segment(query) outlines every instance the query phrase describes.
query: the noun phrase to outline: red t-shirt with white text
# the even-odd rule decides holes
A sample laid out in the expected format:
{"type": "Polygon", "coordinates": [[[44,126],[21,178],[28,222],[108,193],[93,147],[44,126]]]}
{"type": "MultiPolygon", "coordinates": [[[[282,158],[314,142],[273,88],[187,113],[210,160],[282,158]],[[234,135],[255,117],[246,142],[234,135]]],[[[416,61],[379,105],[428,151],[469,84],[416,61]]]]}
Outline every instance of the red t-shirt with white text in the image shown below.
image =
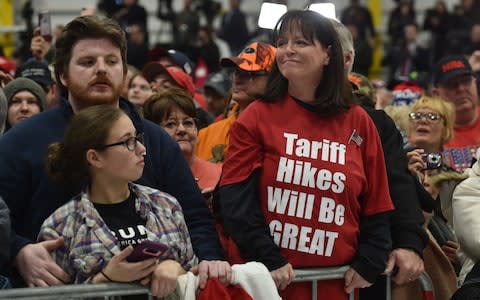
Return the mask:
{"type": "MultiPolygon", "coordinates": [[[[358,244],[360,216],[367,216],[388,211],[393,208],[389,194],[383,152],[377,130],[367,113],[359,106],[352,107],[348,112],[329,117],[320,116],[316,113],[308,110],[288,96],[284,101],[270,103],[256,100],[242,113],[230,132],[230,146],[223,169],[221,186],[244,181],[256,168],[261,168],[259,187],[261,206],[274,241],[281,249],[281,254],[296,268],[329,267],[349,264],[355,256],[358,244]]],[[[343,290],[343,281],[334,283],[319,282],[323,299],[347,299],[343,290]]],[[[292,284],[286,293],[301,299],[292,284]]]]}

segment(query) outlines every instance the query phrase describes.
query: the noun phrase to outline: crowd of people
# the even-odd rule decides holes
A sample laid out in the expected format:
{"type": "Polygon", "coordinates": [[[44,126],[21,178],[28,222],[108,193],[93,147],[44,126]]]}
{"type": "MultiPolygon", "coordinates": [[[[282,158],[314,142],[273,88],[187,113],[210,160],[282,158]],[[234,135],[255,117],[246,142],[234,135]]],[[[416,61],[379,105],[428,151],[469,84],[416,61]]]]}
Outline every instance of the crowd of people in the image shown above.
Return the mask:
{"type": "Polygon", "coordinates": [[[475,49],[476,1],[463,1],[464,25],[440,29],[439,20],[456,20],[460,11],[450,16],[441,0],[426,15],[424,29],[432,31],[431,48],[419,47],[413,1],[400,1],[389,22],[390,47],[383,61],[392,69],[385,81],[368,77],[367,49],[377,34],[368,9],[355,0],[342,12],[340,22],[308,10],[288,10],[271,31],[271,41],[257,40],[237,28],[246,20],[238,0],[232,0],[231,11],[224,17],[220,34],[231,50],[220,51],[215,33],[207,26],[201,26],[192,1],[186,1],[182,14],[174,15],[167,0],[157,14],[175,25],[177,39],[170,50],[159,46],[149,50],[144,9],[135,1],[126,1],[120,9],[101,1],[108,18],[89,11],[65,25],[53,41],[46,40],[37,29],[32,32],[31,57],[17,66],[15,72],[0,70],[0,288],[38,287],[109,282],[133,282],[149,287],[152,296],[182,298],[184,288],[203,294],[240,293],[247,299],[311,299],[311,283],[294,282],[297,269],[349,266],[342,279],[318,281],[319,298],[346,299],[351,292],[363,299],[384,299],[387,276],[391,274],[393,299],[421,299],[417,280],[423,272],[431,278],[436,299],[472,299],[479,294],[480,275],[476,212],[479,170],[480,127],[477,73],[480,69],[480,49],[475,49]],[[439,32],[472,30],[472,43],[460,50],[454,40],[450,45],[439,32]],[[198,286],[189,287],[184,278],[196,275],[198,286]],[[253,274],[260,280],[242,280],[253,274]]]}

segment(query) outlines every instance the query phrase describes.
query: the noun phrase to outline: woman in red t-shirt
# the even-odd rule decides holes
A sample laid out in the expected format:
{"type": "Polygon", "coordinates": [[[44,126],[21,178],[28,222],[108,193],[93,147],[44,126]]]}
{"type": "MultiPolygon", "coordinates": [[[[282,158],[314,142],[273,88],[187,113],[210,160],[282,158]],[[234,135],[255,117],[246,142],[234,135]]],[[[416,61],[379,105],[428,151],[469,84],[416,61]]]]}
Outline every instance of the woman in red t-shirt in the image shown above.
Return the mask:
{"type": "Polygon", "coordinates": [[[276,60],[269,78],[264,99],[252,103],[239,117],[230,132],[230,145],[224,165],[220,188],[220,208],[226,230],[238,247],[243,258],[264,263],[269,270],[284,299],[307,299],[310,295],[310,283],[291,283],[295,276],[294,268],[317,268],[350,265],[344,280],[320,281],[318,286],[322,299],[347,299],[347,294],[354,289],[369,286],[384,269],[391,246],[388,211],[394,209],[389,195],[382,146],[375,126],[365,111],[353,102],[351,88],[344,73],[343,52],[336,33],[330,20],[312,11],[289,11],[278,22],[274,32],[277,49],[276,60]]]}

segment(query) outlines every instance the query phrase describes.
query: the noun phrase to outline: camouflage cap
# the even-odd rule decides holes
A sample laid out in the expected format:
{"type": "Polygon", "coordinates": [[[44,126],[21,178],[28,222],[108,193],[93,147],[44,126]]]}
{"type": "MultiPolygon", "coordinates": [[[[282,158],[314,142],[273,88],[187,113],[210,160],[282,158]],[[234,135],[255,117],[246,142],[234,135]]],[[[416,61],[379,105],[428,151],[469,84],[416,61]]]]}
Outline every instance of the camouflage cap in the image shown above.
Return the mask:
{"type": "Polygon", "coordinates": [[[238,56],[230,57],[221,59],[220,63],[222,67],[236,67],[243,71],[252,72],[271,72],[276,53],[276,48],[269,44],[261,42],[255,42],[250,44],[245,48],[242,51],[238,56]]]}
{"type": "Polygon", "coordinates": [[[348,79],[352,85],[353,87],[353,92],[358,96],[364,97],[368,97],[368,98],[375,103],[375,89],[373,85],[371,83],[366,76],[360,74],[358,73],[352,72],[348,74],[348,79]]]}

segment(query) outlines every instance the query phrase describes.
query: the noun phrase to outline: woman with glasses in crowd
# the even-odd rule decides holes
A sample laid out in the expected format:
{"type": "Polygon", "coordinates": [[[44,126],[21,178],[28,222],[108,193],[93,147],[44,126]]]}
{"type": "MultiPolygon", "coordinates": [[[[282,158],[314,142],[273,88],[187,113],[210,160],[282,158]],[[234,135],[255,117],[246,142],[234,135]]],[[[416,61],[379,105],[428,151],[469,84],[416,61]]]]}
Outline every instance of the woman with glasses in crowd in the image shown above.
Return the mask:
{"type": "Polygon", "coordinates": [[[424,162],[421,156],[422,153],[441,153],[443,150],[443,145],[447,143],[452,137],[453,133],[454,115],[452,114],[453,108],[451,104],[437,97],[424,96],[414,103],[408,116],[409,120],[408,135],[410,145],[416,148],[417,151],[409,152],[409,170],[413,173],[424,168],[424,162]]]}
{"type": "Polygon", "coordinates": [[[195,154],[198,138],[198,130],[195,105],[192,97],[182,89],[171,88],[153,95],[149,98],[144,106],[144,117],[148,120],[160,125],[172,138],[176,140],[186,160],[190,167],[200,189],[207,199],[207,203],[211,209],[211,197],[210,193],[216,186],[220,178],[221,172],[221,166],[204,160],[200,158],[195,154]]]}
{"type": "Polygon", "coordinates": [[[292,283],[295,276],[294,268],[319,268],[343,265],[350,265],[344,279],[318,281],[318,299],[347,299],[350,292],[357,288],[367,287],[385,270],[388,254],[391,250],[390,227],[388,211],[393,209],[388,190],[387,179],[381,143],[375,126],[366,112],[353,101],[351,88],[345,74],[343,52],[335,30],[330,20],[313,11],[289,11],[280,18],[274,31],[274,38],[277,47],[276,58],[262,99],[252,102],[242,113],[230,131],[230,143],[223,169],[219,192],[221,213],[226,230],[238,246],[243,258],[264,263],[270,271],[283,299],[311,299],[311,283],[292,283]]]}
{"type": "MultiPolygon", "coordinates": [[[[452,206],[452,198],[456,185],[469,175],[459,173],[449,166],[454,163],[455,157],[443,155],[443,146],[451,140],[454,131],[455,113],[453,105],[437,97],[429,97],[425,96],[414,102],[409,115],[409,127],[408,132],[409,142],[415,149],[407,153],[408,161],[408,168],[412,174],[418,177],[425,188],[435,200],[433,221],[446,222],[450,228],[454,226],[454,219],[462,223],[462,218],[453,218],[453,214],[461,213],[461,211],[454,212],[452,206]],[[440,153],[439,160],[435,158],[440,153]]],[[[438,236],[434,235],[458,275],[458,282],[462,282],[466,275],[474,264],[462,251],[454,235],[452,240],[445,241],[439,240],[438,236]]],[[[468,229],[470,225],[461,227],[468,229]]],[[[457,225],[454,230],[457,231],[457,225]]]]}
{"type": "Polygon", "coordinates": [[[407,153],[408,163],[408,169],[418,180],[434,201],[427,206],[423,205],[427,229],[430,238],[424,253],[425,270],[431,278],[435,289],[436,299],[449,299],[456,290],[456,277],[455,268],[459,270],[460,262],[457,252],[459,246],[451,227],[452,223],[448,226],[447,221],[449,217],[451,223],[451,196],[453,192],[453,187],[461,178],[458,173],[449,168],[447,159],[442,156],[443,147],[452,137],[453,133],[454,115],[453,105],[437,97],[423,96],[412,105],[408,117],[407,134],[410,146],[415,149],[407,153]]]}
{"type": "Polygon", "coordinates": [[[47,170],[52,179],[58,182],[71,185],[84,185],[83,191],[69,202],[58,209],[45,221],[41,228],[38,239],[40,241],[63,238],[65,244],[51,253],[58,265],[68,273],[75,283],[88,282],[96,283],[113,281],[118,282],[139,282],[144,285],[149,284],[153,295],[164,296],[172,292],[176,288],[178,276],[184,273],[197,263],[181,208],[176,199],[165,193],[131,182],[140,178],[144,168],[146,149],[143,144],[143,136],[138,134],[131,120],[123,111],[109,106],[101,105],[84,109],[74,116],[65,134],[64,141],[50,145],[48,155],[47,170]],[[134,248],[143,246],[146,242],[150,245],[147,253],[134,251],[134,248]]]}
{"type": "Polygon", "coordinates": [[[438,196],[438,190],[433,187],[430,183],[430,177],[435,174],[439,174],[441,166],[446,166],[446,162],[442,156],[443,145],[447,143],[452,138],[454,121],[453,108],[451,104],[437,97],[423,96],[413,104],[408,115],[408,121],[407,132],[409,143],[409,147],[415,148],[411,151],[407,152],[408,164],[408,169],[412,174],[420,179],[422,184],[434,199],[438,196]]]}
{"type": "MultiPolygon", "coordinates": [[[[440,98],[436,97],[423,96],[412,105],[410,113],[408,115],[408,123],[407,134],[410,146],[415,148],[407,153],[409,171],[420,179],[422,184],[435,200],[440,192],[432,183],[431,177],[438,174],[443,170],[448,170],[449,162],[449,158],[442,155],[443,147],[452,137],[453,133],[454,115],[454,109],[451,103],[445,101],[440,98]]],[[[452,213],[447,213],[446,218],[452,220],[448,217],[452,213]]],[[[443,207],[444,211],[447,208],[443,207]]]]}

